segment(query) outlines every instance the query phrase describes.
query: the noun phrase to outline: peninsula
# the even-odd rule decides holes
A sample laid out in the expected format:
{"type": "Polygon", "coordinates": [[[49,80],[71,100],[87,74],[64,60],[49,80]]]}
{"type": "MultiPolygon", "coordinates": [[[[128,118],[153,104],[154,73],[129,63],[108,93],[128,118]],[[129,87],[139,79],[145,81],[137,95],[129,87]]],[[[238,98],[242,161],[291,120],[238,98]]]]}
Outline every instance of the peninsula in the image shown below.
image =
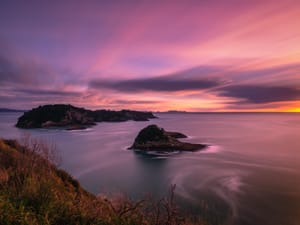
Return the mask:
{"type": "Polygon", "coordinates": [[[31,128],[47,128],[60,127],[68,130],[81,129],[86,129],[86,128],[94,125],[98,122],[121,122],[130,120],[137,121],[148,121],[149,119],[156,118],[151,112],[144,112],[128,110],[115,111],[109,110],[88,110],[83,108],[79,108],[71,105],[61,104],[56,104],[54,105],[48,105],[40,106],[29,111],[24,113],[17,121],[16,127],[28,129],[31,128]]]}

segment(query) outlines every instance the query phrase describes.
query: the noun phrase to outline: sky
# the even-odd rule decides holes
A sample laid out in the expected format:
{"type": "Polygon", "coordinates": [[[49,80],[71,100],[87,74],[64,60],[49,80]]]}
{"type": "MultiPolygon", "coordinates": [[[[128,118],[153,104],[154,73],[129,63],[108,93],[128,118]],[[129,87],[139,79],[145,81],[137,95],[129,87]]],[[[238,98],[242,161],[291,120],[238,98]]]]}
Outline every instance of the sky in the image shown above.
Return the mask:
{"type": "Polygon", "coordinates": [[[151,111],[161,111],[174,110],[216,112],[231,111],[273,111],[300,112],[300,0],[253,0],[249,1],[233,0],[138,0],[91,0],[31,1],[1,0],[0,5],[0,107],[20,109],[29,109],[38,105],[64,103],[91,109],[127,109],[151,111]]]}

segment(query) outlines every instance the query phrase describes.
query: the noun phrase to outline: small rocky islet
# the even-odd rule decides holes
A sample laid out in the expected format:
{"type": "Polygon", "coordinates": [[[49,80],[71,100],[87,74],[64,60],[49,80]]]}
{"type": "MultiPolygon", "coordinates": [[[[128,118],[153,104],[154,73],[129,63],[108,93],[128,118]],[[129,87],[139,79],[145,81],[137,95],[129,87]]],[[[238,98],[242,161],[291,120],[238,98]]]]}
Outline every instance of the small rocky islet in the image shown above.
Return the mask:
{"type": "Polygon", "coordinates": [[[208,146],[204,144],[195,144],[184,142],[177,140],[181,138],[186,138],[187,136],[181,133],[175,132],[166,131],[162,128],[161,128],[156,125],[149,125],[140,131],[134,141],[133,145],[127,149],[139,150],[145,152],[154,151],[159,152],[163,152],[186,151],[195,151],[200,150],[208,146]]]}
{"type": "Polygon", "coordinates": [[[144,112],[128,110],[115,111],[109,110],[88,110],[83,108],[79,108],[71,105],[61,104],[55,104],[53,105],[48,105],[40,106],[24,113],[17,121],[16,127],[21,128],[27,129],[34,128],[55,128],[59,127],[68,130],[76,130],[85,129],[91,126],[95,126],[97,122],[121,122],[130,120],[137,121],[147,121],[150,119],[157,118],[150,112],[144,112]]]}

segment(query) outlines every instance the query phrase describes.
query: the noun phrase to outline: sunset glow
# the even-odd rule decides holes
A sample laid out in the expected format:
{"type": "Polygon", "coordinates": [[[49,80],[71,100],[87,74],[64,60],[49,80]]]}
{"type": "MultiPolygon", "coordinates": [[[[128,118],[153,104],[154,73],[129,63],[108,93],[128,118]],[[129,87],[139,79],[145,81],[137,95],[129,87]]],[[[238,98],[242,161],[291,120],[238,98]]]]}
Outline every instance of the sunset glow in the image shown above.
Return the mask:
{"type": "Polygon", "coordinates": [[[161,111],[170,110],[201,111],[271,111],[300,112],[300,2],[296,0],[278,1],[274,0],[266,1],[192,1],[178,1],[71,1],[44,2],[38,1],[20,2],[6,1],[0,2],[0,107],[27,109],[41,104],[56,103],[68,103],[89,108],[127,109],[161,111]]]}

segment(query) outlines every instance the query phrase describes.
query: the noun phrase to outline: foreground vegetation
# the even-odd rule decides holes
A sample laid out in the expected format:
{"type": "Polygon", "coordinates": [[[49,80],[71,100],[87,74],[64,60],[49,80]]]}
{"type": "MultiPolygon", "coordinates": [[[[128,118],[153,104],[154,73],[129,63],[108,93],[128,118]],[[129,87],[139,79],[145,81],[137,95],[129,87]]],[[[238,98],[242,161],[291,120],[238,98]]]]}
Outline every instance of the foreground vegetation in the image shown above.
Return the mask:
{"type": "Polygon", "coordinates": [[[113,198],[97,197],[84,190],[77,181],[64,171],[57,168],[55,164],[58,160],[55,154],[55,148],[37,140],[26,138],[21,143],[14,140],[4,140],[0,139],[0,225],[7,225],[17,224],[24,225],[38,225],[49,224],[66,225],[70,224],[129,225],[164,225],[187,224],[200,224],[200,221],[193,223],[179,213],[174,201],[174,186],[167,197],[158,201],[154,201],[150,199],[135,201],[123,196],[113,198]]]}

